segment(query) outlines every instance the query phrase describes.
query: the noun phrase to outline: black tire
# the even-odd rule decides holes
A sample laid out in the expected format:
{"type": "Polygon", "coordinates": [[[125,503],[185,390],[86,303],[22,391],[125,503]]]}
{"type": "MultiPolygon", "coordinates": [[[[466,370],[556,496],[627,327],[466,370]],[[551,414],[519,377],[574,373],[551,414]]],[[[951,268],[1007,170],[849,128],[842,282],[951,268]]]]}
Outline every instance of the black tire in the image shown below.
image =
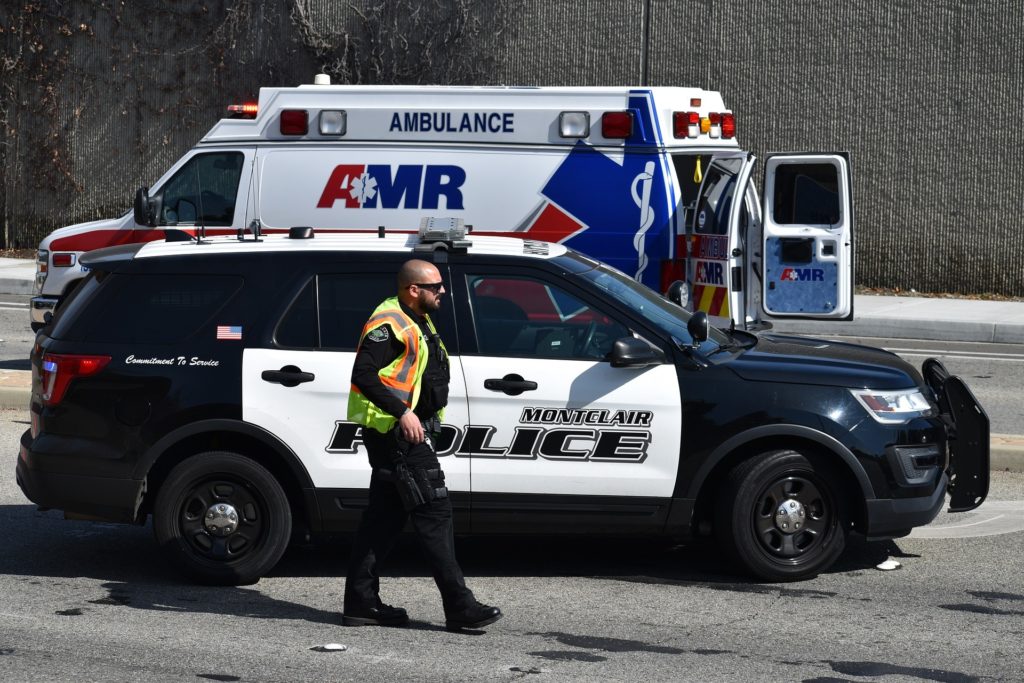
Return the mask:
{"type": "Polygon", "coordinates": [[[153,510],[155,535],[161,547],[175,564],[187,575],[198,582],[221,585],[253,584],[276,565],[288,546],[292,524],[291,510],[285,493],[275,477],[261,465],[236,453],[212,451],[192,456],[175,466],[159,490],[153,510]],[[233,523],[229,517],[233,511],[237,519],[233,523]]]}
{"type": "Polygon", "coordinates": [[[845,547],[846,515],[835,477],[823,467],[791,449],[766,452],[740,464],[731,471],[716,502],[715,530],[719,545],[742,569],[760,579],[771,581],[791,581],[811,578],[832,565],[845,547]],[[784,503],[788,514],[778,514],[784,503]]]}

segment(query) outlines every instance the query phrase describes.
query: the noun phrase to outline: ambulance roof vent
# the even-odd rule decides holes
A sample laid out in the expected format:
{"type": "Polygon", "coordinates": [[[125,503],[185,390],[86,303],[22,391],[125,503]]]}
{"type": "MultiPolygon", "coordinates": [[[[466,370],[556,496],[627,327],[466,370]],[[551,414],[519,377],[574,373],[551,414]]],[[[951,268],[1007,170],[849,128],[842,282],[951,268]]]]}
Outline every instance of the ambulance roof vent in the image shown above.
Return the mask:
{"type": "Polygon", "coordinates": [[[314,85],[331,85],[331,78],[329,74],[321,73],[315,75],[314,80],[314,85]]]}
{"type": "Polygon", "coordinates": [[[421,221],[419,231],[420,242],[413,250],[418,251],[434,251],[439,249],[464,251],[473,244],[466,238],[467,232],[471,231],[471,226],[466,226],[462,218],[423,217],[421,221]]]}
{"type": "Polygon", "coordinates": [[[314,236],[314,231],[312,227],[308,226],[297,226],[295,227],[290,227],[288,235],[289,239],[312,239],[314,236]]]}

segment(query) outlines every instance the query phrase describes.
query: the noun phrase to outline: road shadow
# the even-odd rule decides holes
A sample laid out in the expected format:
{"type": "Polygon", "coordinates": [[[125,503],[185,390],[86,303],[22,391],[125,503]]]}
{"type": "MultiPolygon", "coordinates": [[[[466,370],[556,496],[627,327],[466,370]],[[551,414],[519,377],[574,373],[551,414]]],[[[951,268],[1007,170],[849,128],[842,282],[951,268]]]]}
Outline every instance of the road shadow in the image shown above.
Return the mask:
{"type": "Polygon", "coordinates": [[[31,364],[28,358],[16,359],[0,360],[0,369],[13,370],[31,370],[31,364]]]}
{"type": "MultiPolygon", "coordinates": [[[[477,537],[456,539],[457,554],[466,576],[511,577],[569,577],[615,579],[631,582],[673,584],[705,584],[778,590],[781,584],[760,584],[730,568],[712,543],[681,545],[650,539],[477,537]]],[[[34,505],[0,505],[0,524],[5,530],[5,551],[0,557],[0,574],[34,578],[88,577],[115,585],[152,586],[163,590],[191,586],[166,560],[149,527],[64,520],[61,511],[38,511],[34,505]]],[[[311,542],[292,545],[269,576],[276,577],[344,577],[349,550],[348,537],[323,537],[311,542]]],[[[841,574],[870,569],[891,556],[905,556],[895,542],[865,543],[861,537],[851,536],[846,551],[827,574],[841,574]]],[[[404,535],[380,568],[383,575],[404,577],[429,577],[415,538],[404,535]]],[[[192,591],[220,591],[225,589],[192,587],[192,591]]]]}

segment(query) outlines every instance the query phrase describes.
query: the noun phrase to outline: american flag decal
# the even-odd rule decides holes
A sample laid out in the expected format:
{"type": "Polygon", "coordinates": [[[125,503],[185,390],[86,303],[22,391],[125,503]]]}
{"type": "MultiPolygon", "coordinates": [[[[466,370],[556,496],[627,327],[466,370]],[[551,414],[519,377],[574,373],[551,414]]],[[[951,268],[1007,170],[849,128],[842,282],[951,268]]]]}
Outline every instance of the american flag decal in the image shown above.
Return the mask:
{"type": "Polygon", "coordinates": [[[231,326],[219,325],[216,329],[216,338],[219,340],[242,340],[242,326],[231,326]]]}

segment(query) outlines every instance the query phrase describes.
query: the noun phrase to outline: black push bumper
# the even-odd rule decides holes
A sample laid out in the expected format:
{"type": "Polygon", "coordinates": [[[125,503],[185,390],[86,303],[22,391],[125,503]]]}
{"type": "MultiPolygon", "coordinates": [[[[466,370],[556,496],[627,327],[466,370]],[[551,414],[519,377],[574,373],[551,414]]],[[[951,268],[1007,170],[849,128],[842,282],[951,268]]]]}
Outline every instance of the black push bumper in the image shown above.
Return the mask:
{"type": "Polygon", "coordinates": [[[866,501],[867,525],[865,536],[870,540],[878,540],[902,537],[910,533],[913,528],[926,525],[935,519],[944,504],[949,478],[943,472],[931,496],[894,499],[872,499],[866,501]]]}
{"type": "Polygon", "coordinates": [[[76,472],[54,471],[46,468],[45,459],[33,454],[31,449],[32,437],[27,430],[21,437],[21,445],[16,470],[16,480],[26,497],[41,507],[59,509],[69,513],[119,522],[134,522],[144,491],[144,481],[128,479],[92,476],[76,472]]]}
{"type": "Polygon", "coordinates": [[[990,425],[988,416],[966,384],[958,377],[950,375],[940,361],[930,357],[923,365],[922,374],[934,393],[941,410],[943,419],[947,423],[949,458],[947,470],[949,476],[950,512],[960,512],[972,510],[980,506],[987,496],[990,476],[990,425]]]}

